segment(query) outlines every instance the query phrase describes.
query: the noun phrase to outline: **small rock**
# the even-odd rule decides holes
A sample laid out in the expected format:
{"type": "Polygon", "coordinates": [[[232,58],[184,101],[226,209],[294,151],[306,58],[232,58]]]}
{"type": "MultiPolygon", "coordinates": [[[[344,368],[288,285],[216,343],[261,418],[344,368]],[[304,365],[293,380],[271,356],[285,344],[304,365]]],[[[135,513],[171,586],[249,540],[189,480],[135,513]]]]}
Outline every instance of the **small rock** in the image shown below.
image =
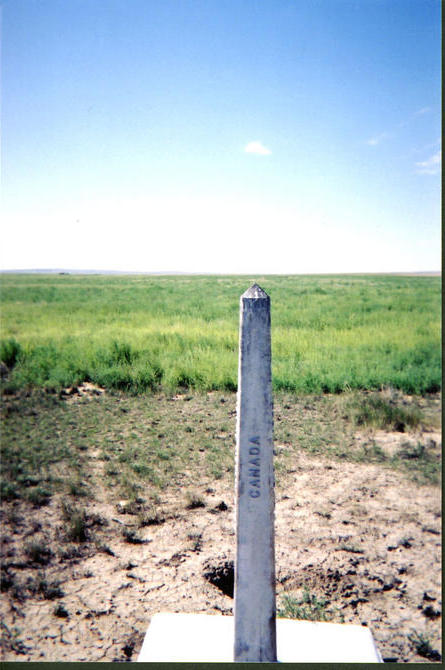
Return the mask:
{"type": "Polygon", "coordinates": [[[434,528],[424,526],[423,528],[422,526],[422,531],[437,535],[440,535],[440,531],[434,528]]]}
{"type": "Polygon", "coordinates": [[[422,610],[422,614],[428,618],[433,619],[437,618],[441,616],[441,612],[440,610],[436,610],[430,605],[429,605],[422,610]]]}
{"type": "Polygon", "coordinates": [[[435,597],[431,595],[427,592],[425,591],[423,595],[423,600],[428,601],[435,601],[436,599],[435,597]]]}
{"type": "Polygon", "coordinates": [[[138,564],[134,563],[131,561],[129,561],[126,565],[124,569],[126,570],[130,570],[135,568],[138,567],[138,564]]]}
{"type": "Polygon", "coordinates": [[[61,602],[60,602],[54,610],[54,615],[60,618],[67,618],[69,617],[69,613],[61,602]]]}

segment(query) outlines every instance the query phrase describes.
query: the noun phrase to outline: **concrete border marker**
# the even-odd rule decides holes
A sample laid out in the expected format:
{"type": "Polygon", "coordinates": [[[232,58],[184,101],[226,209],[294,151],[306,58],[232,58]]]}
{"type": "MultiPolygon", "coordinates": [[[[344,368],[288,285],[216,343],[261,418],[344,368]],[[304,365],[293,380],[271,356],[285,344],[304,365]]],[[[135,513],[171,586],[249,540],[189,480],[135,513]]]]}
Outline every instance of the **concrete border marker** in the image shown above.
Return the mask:
{"type": "Polygon", "coordinates": [[[255,283],[240,297],[240,322],[236,457],[236,543],[234,609],[235,625],[234,658],[235,662],[277,662],[276,644],[275,566],[274,551],[274,482],[273,459],[273,412],[271,382],[270,300],[268,295],[255,283]]]}
{"type": "Polygon", "coordinates": [[[240,298],[240,339],[237,414],[236,479],[235,493],[237,545],[235,567],[235,616],[215,616],[203,614],[159,613],[153,616],[138,657],[138,662],[232,662],[341,663],[380,663],[382,659],[369,629],[360,625],[276,619],[275,589],[274,537],[273,415],[271,381],[270,299],[258,285],[254,284],[240,298]]]}

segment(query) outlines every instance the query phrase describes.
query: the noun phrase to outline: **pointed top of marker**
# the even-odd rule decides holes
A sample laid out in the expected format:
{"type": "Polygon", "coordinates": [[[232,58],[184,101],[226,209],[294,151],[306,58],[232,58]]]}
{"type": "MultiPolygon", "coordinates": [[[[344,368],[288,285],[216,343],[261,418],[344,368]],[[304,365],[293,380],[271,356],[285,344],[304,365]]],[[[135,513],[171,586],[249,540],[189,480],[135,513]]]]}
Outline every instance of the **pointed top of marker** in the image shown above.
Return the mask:
{"type": "Polygon", "coordinates": [[[240,297],[245,299],[268,299],[269,297],[261,287],[255,283],[240,297]]]}

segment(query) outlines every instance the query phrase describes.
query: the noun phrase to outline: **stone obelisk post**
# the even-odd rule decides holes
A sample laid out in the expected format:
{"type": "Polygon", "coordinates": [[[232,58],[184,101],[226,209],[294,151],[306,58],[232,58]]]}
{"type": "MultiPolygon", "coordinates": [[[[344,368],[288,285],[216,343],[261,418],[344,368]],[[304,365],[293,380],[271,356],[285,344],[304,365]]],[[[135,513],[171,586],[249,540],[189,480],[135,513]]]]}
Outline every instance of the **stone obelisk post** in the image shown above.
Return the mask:
{"type": "Polygon", "coordinates": [[[235,627],[234,662],[276,662],[276,616],[275,593],[274,524],[273,421],[271,382],[270,301],[268,295],[255,283],[240,298],[240,333],[237,411],[236,476],[236,545],[234,611],[235,627]]]}

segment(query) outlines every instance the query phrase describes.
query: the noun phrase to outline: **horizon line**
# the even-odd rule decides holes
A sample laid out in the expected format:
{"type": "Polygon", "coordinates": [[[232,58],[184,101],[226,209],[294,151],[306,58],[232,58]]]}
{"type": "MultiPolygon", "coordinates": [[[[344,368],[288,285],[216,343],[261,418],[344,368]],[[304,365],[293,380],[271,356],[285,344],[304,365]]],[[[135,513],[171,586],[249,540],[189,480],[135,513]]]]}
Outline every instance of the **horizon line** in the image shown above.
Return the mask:
{"type": "Polygon", "coordinates": [[[167,275],[178,276],[183,275],[206,276],[240,276],[255,275],[282,276],[327,275],[362,275],[425,276],[442,276],[442,270],[415,270],[393,271],[363,271],[345,272],[341,271],[321,272],[216,272],[194,271],[167,270],[163,271],[115,270],[82,269],[64,268],[28,268],[26,269],[0,269],[0,274],[69,274],[73,275],[80,274],[117,275],[167,275]]]}

